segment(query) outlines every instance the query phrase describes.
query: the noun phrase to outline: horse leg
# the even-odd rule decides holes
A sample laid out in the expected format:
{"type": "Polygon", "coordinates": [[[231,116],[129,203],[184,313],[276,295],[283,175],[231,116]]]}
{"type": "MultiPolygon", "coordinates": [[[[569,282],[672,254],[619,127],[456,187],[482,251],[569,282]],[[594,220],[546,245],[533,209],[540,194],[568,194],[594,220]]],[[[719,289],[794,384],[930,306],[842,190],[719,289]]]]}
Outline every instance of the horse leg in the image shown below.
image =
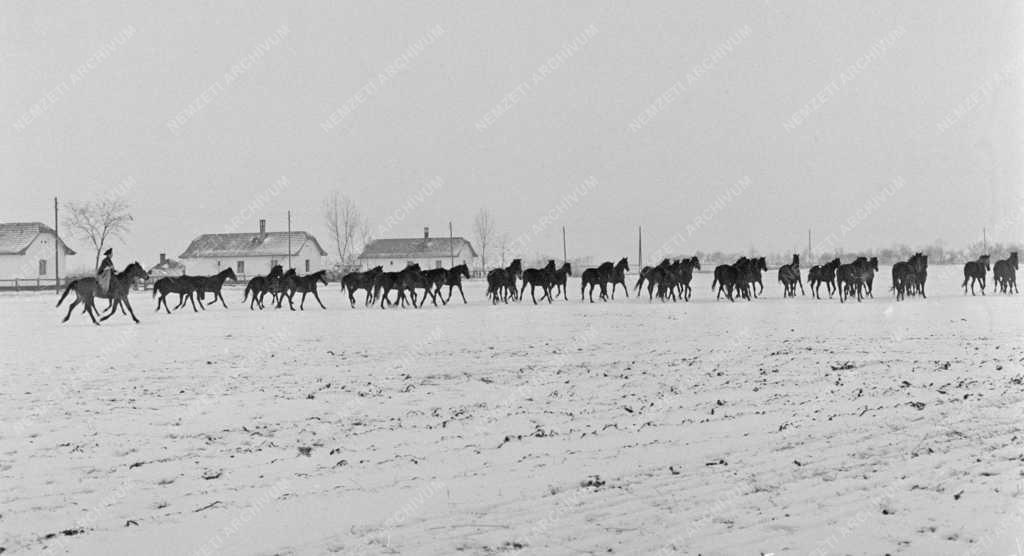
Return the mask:
{"type": "Polygon", "coordinates": [[[304,301],[306,297],[307,293],[308,292],[303,292],[300,301],[300,310],[304,311],[304,301]]]}
{"type": "Polygon", "coordinates": [[[228,308],[222,294],[220,290],[217,290],[215,294],[215,301],[219,298],[224,308],[226,309],[228,308]]]}
{"type": "Polygon", "coordinates": [[[73,310],[76,305],[80,302],[80,298],[78,298],[76,293],[76,300],[71,303],[69,307],[66,315],[61,322],[66,322],[68,321],[73,310]]]}
{"type": "Polygon", "coordinates": [[[84,300],[86,311],[89,315],[93,323],[98,326],[101,323],[95,318],[100,313],[96,310],[94,300],[92,297],[89,297],[84,300]]]}
{"type": "Polygon", "coordinates": [[[464,302],[464,304],[468,304],[468,302],[465,297],[463,289],[461,283],[458,286],[460,293],[461,296],[464,302]]]}
{"type": "Polygon", "coordinates": [[[319,305],[323,308],[322,309],[326,310],[326,305],[325,307],[318,295],[318,292],[315,290],[312,292],[319,305]]]}
{"type": "Polygon", "coordinates": [[[131,317],[136,324],[140,323],[140,322],[135,315],[126,294],[122,301],[122,308],[126,307],[131,317]]]}

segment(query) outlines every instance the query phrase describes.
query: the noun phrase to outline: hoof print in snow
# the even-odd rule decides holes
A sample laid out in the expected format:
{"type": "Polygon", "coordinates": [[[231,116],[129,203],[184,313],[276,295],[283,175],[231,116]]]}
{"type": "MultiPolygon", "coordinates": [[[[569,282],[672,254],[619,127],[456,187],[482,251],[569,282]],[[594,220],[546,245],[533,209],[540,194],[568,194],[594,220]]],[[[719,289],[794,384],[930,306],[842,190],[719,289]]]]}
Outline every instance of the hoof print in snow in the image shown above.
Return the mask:
{"type": "Polygon", "coordinates": [[[348,461],[344,459],[340,459],[334,466],[335,467],[343,467],[348,465],[348,461]]]}
{"type": "Polygon", "coordinates": [[[139,526],[139,524],[137,521],[133,520],[127,520],[125,524],[125,527],[135,526],[139,526]]]}
{"type": "Polygon", "coordinates": [[[843,370],[847,370],[855,368],[855,365],[851,362],[847,361],[842,363],[834,364],[830,365],[830,368],[834,371],[843,370]]]}
{"type": "Polygon", "coordinates": [[[678,475],[681,473],[680,470],[677,469],[670,465],[669,468],[669,470],[672,475],[678,475]]]}
{"type": "Polygon", "coordinates": [[[580,486],[585,488],[588,487],[600,488],[606,484],[606,481],[602,480],[599,475],[589,475],[585,480],[581,481],[580,486]]]}
{"type": "Polygon", "coordinates": [[[203,472],[202,477],[205,480],[212,480],[220,478],[222,476],[223,470],[207,470],[203,472]]]}
{"type": "Polygon", "coordinates": [[[957,493],[953,495],[954,499],[955,500],[959,500],[964,492],[964,490],[962,490],[957,493]]]}
{"type": "Polygon", "coordinates": [[[726,466],[729,464],[723,459],[719,459],[721,460],[704,463],[707,466],[717,466],[719,465],[726,466]]]}
{"type": "Polygon", "coordinates": [[[926,405],[924,402],[914,401],[916,402],[908,402],[908,406],[909,405],[920,411],[924,409],[926,405]]]}
{"type": "Polygon", "coordinates": [[[311,456],[312,447],[298,447],[298,451],[299,455],[307,457],[311,456]]]}

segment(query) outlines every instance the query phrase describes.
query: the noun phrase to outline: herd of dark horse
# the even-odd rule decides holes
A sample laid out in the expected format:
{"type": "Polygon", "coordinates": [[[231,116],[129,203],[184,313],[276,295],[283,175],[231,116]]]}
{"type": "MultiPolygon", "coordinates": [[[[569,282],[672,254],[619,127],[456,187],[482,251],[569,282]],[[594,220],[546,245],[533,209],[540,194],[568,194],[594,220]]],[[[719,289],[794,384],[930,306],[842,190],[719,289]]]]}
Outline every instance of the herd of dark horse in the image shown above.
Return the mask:
{"type": "MultiPolygon", "coordinates": [[[[380,266],[365,271],[348,273],[340,279],[341,289],[354,309],[358,290],[365,290],[365,306],[396,307],[422,307],[429,299],[434,306],[449,304],[455,288],[466,301],[462,280],[471,277],[467,265],[423,270],[415,263],[395,272],[384,271],[380,266]]],[[[573,268],[567,262],[558,267],[553,259],[541,268],[524,268],[521,259],[514,259],[510,265],[488,271],[486,296],[494,304],[523,300],[528,286],[534,305],[538,300],[552,303],[559,296],[568,301],[567,284],[573,268]]],[[[67,322],[74,308],[80,304],[96,325],[108,319],[119,310],[138,322],[127,296],[137,281],[147,281],[150,275],[135,261],[114,275],[106,292],[94,276],[70,281],[57,303],[58,308],[72,290],[77,294],[62,322],[67,322]],[[102,313],[95,306],[96,297],[110,301],[102,313]]],[[[838,258],[809,268],[806,282],[813,298],[820,299],[823,284],[830,299],[837,294],[840,300],[873,298],[874,277],[878,269],[878,257],[860,257],[844,265],[838,258]]],[[[304,276],[275,264],[268,274],[251,277],[244,290],[243,302],[248,301],[250,310],[265,309],[266,294],[271,294],[271,306],[281,309],[285,300],[294,312],[294,296],[300,293],[299,310],[304,310],[305,297],[311,293],[321,308],[326,309],[318,294],[318,284],[328,285],[324,269],[304,276]]],[[[646,285],[648,301],[690,301],[692,294],[691,283],[694,271],[702,270],[697,256],[679,259],[665,259],[657,265],[643,267],[633,288],[639,297],[646,285]]],[[[238,281],[230,267],[212,276],[177,276],[160,278],[153,283],[152,296],[157,299],[156,309],[171,313],[166,296],[177,293],[176,311],[190,303],[195,313],[202,308],[207,294],[227,308],[222,292],[226,280],[238,281]]],[[[734,264],[717,265],[711,283],[717,298],[753,300],[764,293],[762,274],[768,271],[765,257],[740,257],[734,264]]],[[[989,254],[964,264],[962,289],[974,295],[976,285],[985,296],[987,273],[992,272],[995,292],[1020,293],[1016,283],[1017,251],[991,265],[989,254]]],[[[613,300],[620,284],[626,297],[630,297],[625,274],[630,270],[627,257],[615,263],[607,261],[580,274],[580,298],[593,304],[595,287],[602,301],[613,300]]],[[[920,252],[892,266],[891,291],[899,302],[909,296],[926,297],[928,256],[920,252]]],[[[794,254],[791,262],[778,268],[778,282],[783,285],[783,298],[795,297],[797,288],[805,295],[799,255],[794,254]]]]}

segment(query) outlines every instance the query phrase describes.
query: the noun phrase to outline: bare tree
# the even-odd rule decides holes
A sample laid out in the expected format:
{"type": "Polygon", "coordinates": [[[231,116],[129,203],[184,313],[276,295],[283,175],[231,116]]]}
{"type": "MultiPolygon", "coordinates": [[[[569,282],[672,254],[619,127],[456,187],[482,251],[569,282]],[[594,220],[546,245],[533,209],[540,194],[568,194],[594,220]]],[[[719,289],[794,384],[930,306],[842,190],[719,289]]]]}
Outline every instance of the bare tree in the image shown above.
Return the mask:
{"type": "Polygon", "coordinates": [[[474,220],[474,235],[480,249],[481,259],[481,270],[486,273],[487,268],[486,263],[486,257],[487,247],[493,242],[495,234],[495,230],[493,218],[487,209],[481,208],[478,212],[474,220]]]}
{"type": "Polygon", "coordinates": [[[501,257],[501,264],[503,267],[506,266],[506,255],[508,254],[510,243],[510,237],[508,233],[501,233],[498,237],[497,242],[497,246],[499,250],[501,257]]]}
{"type": "Polygon", "coordinates": [[[94,269],[98,267],[101,254],[111,239],[115,238],[123,240],[125,235],[129,230],[133,218],[129,212],[127,203],[122,199],[111,197],[89,202],[65,202],[65,215],[63,221],[64,225],[74,235],[89,241],[95,249],[94,269]]]}
{"type": "Polygon", "coordinates": [[[328,229],[329,235],[334,244],[339,261],[343,264],[348,264],[359,255],[357,251],[369,241],[369,227],[366,220],[353,200],[337,192],[333,192],[323,203],[323,215],[328,229]]]}

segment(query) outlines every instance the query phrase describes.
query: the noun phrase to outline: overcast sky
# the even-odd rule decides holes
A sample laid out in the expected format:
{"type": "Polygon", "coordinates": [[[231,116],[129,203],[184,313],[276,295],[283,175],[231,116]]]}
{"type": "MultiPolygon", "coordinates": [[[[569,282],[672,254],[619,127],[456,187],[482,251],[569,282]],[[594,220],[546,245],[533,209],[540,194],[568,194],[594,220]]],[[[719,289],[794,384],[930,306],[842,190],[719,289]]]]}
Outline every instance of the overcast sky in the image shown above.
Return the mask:
{"type": "Polygon", "coordinates": [[[1016,2],[769,2],[554,3],[544,2],[397,3],[279,2],[62,3],[60,9],[36,1],[4,2],[0,19],[0,221],[52,221],[52,197],[80,201],[126,184],[135,224],[118,257],[152,263],[160,251],[176,257],[199,233],[256,229],[259,217],[284,230],[286,210],[292,209],[295,228],[314,232],[328,248],[319,204],[332,189],[354,198],[377,230],[404,205],[387,236],[421,235],[424,225],[442,235],[451,219],[457,234],[471,236],[472,215],[483,206],[493,211],[499,230],[524,239],[523,254],[560,253],[560,225],[568,227],[570,254],[606,259],[636,252],[636,226],[642,223],[651,251],[679,232],[683,240],[670,251],[804,249],[808,227],[848,250],[902,242],[917,246],[940,239],[957,248],[978,239],[985,225],[1003,242],[1022,238],[1022,5],[1016,2]],[[436,176],[444,185],[408,204],[436,176]],[[272,199],[256,212],[245,208],[269,191],[272,199]],[[562,200],[576,188],[576,201],[562,200]]]}

